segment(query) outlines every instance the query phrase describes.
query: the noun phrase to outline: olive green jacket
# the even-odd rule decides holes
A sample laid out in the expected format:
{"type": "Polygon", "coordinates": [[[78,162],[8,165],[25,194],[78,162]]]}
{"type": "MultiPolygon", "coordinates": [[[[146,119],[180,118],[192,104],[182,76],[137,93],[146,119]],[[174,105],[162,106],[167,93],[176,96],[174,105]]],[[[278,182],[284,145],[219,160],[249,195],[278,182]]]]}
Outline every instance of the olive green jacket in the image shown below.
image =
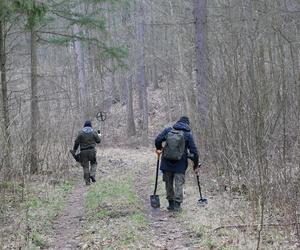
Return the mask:
{"type": "Polygon", "coordinates": [[[95,149],[96,145],[96,144],[101,142],[101,140],[99,136],[96,131],[92,130],[94,129],[90,127],[85,127],[81,130],[80,130],[74,144],[73,150],[77,151],[77,150],[80,145],[80,151],[90,149],[95,149]]]}

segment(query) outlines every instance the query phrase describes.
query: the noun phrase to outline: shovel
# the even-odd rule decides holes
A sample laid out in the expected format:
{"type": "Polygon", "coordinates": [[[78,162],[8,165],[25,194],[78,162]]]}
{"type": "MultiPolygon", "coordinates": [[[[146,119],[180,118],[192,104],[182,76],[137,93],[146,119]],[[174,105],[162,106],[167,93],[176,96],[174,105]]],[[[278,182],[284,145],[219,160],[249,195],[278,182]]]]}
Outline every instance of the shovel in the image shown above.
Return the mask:
{"type": "Polygon", "coordinates": [[[160,155],[158,153],[157,163],[156,174],[155,187],[153,195],[150,195],[150,199],[151,207],[155,208],[159,208],[160,206],[160,202],[159,195],[156,195],[157,187],[158,178],[159,164],[160,155]]]}
{"type": "Polygon", "coordinates": [[[203,206],[207,204],[208,204],[208,200],[207,198],[203,198],[202,195],[200,183],[199,176],[198,172],[197,174],[197,181],[200,195],[200,199],[198,201],[198,205],[203,206]]]}
{"type": "Polygon", "coordinates": [[[74,150],[70,150],[70,152],[75,160],[77,161],[75,162],[80,162],[80,153],[76,153],[76,151],[74,150]]]}

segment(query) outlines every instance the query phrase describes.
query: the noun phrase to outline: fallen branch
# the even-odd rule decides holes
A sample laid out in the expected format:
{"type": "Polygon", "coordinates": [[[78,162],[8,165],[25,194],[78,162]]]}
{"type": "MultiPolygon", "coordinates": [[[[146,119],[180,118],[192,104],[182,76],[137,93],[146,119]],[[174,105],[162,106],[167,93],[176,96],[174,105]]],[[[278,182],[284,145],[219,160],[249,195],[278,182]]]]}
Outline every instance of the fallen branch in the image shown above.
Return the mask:
{"type": "MultiPolygon", "coordinates": [[[[255,225],[246,224],[240,224],[238,225],[231,225],[221,226],[214,229],[213,228],[213,232],[220,231],[218,230],[225,229],[230,229],[234,228],[241,229],[248,229],[246,228],[255,229],[262,225],[258,224],[253,224],[255,225]]],[[[272,224],[265,224],[261,226],[264,227],[286,227],[300,225],[300,223],[281,224],[270,223],[272,224]]]]}

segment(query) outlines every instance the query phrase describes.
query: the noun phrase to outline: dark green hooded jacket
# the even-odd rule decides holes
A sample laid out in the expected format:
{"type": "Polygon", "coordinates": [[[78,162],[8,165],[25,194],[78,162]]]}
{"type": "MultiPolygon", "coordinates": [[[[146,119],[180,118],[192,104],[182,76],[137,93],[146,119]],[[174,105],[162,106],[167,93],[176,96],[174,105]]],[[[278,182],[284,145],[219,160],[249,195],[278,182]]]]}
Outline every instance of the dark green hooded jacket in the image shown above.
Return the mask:
{"type": "Polygon", "coordinates": [[[80,151],[85,150],[91,149],[95,149],[96,145],[96,144],[101,142],[101,140],[99,136],[96,131],[94,131],[92,127],[88,126],[86,127],[85,127],[81,130],[80,130],[76,139],[75,142],[73,149],[76,151],[80,145],[80,151]]]}

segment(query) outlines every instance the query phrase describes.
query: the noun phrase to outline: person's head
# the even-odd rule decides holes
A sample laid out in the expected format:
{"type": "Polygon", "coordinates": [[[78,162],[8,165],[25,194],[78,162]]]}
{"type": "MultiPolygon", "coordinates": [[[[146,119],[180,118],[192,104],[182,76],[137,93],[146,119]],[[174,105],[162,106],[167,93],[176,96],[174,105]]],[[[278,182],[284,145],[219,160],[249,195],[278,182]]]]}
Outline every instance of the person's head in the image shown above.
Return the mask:
{"type": "Polygon", "coordinates": [[[90,120],[86,120],[88,121],[85,121],[84,126],[85,127],[92,127],[92,124],[90,120]]]}
{"type": "Polygon", "coordinates": [[[189,118],[186,116],[182,116],[179,120],[178,122],[186,123],[188,126],[190,123],[189,118]]]}

